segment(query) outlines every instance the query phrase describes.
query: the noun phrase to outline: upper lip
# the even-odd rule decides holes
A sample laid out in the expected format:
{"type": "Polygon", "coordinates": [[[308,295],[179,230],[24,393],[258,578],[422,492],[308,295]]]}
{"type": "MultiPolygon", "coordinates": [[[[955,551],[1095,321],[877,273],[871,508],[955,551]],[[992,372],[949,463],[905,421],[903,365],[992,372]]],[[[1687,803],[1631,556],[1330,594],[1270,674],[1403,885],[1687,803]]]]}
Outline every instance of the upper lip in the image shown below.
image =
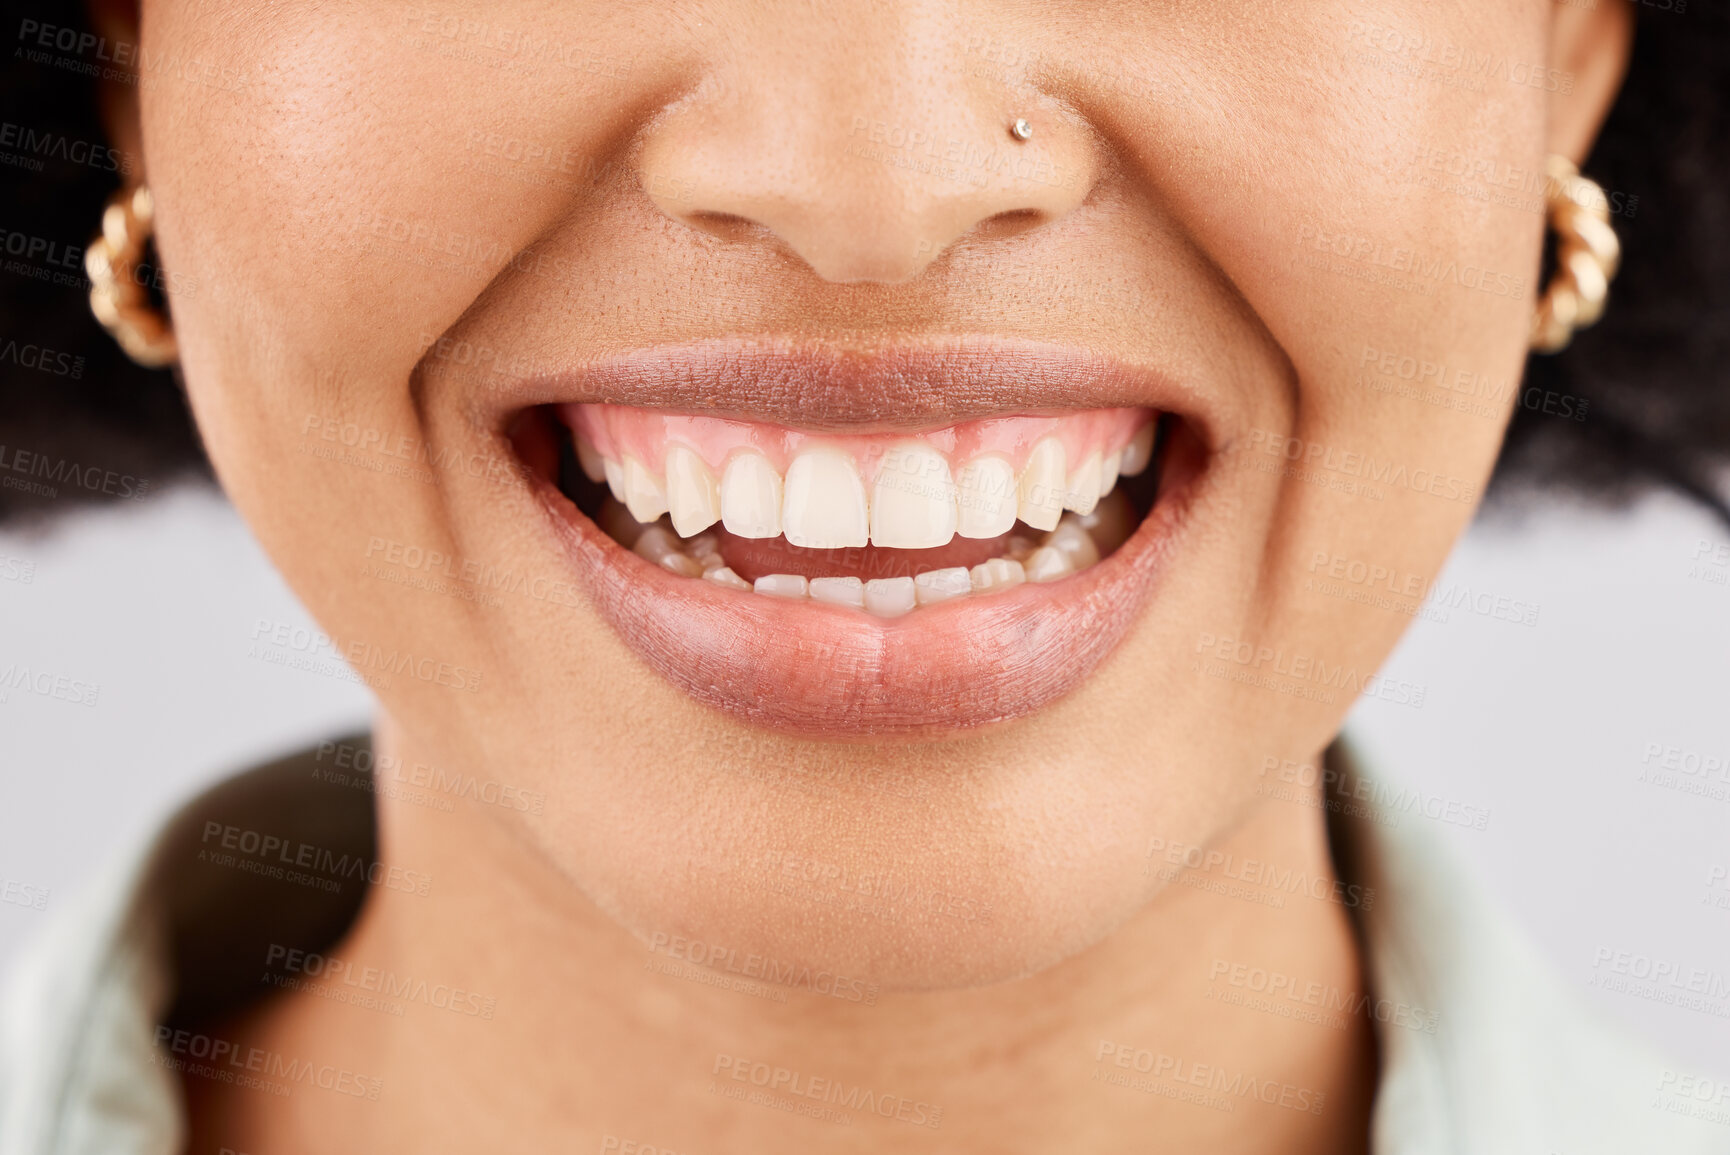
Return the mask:
{"type": "MultiPolygon", "coordinates": [[[[815,431],[856,433],[931,429],[972,419],[1018,413],[1116,407],[1146,407],[1183,416],[1211,453],[1219,446],[1217,399],[1198,387],[1152,368],[1065,344],[986,338],[954,338],[915,344],[859,345],[771,338],[714,338],[628,350],[560,369],[520,375],[504,374],[471,403],[483,424],[502,430],[515,412],[540,404],[586,402],[658,408],[769,422],[815,431]]],[[[435,380],[447,372],[435,346],[422,361],[422,373],[435,380]]],[[[453,365],[458,379],[467,371],[453,365]]]]}

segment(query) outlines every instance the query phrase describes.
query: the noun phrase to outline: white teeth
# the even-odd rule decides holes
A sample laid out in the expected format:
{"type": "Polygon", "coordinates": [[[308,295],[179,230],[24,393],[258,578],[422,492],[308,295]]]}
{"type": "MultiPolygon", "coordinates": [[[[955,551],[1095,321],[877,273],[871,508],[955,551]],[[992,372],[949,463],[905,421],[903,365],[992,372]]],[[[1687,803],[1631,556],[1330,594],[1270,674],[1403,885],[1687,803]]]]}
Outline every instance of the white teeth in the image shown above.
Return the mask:
{"type": "Polygon", "coordinates": [[[1119,477],[1122,455],[1118,453],[1105,454],[1101,467],[1100,495],[1102,498],[1108,495],[1114,490],[1119,477]]]}
{"type": "Polygon", "coordinates": [[[1067,560],[1072,571],[1078,571],[1099,562],[1100,554],[1095,541],[1075,515],[1066,515],[1055,530],[1045,539],[1044,546],[1062,553],[1067,560]]]}
{"type": "Polygon", "coordinates": [[[864,609],[874,615],[887,618],[897,617],[911,611],[916,606],[916,590],[914,579],[910,577],[873,579],[864,583],[864,609]]]}
{"type": "Polygon", "coordinates": [[[647,524],[654,521],[667,511],[666,495],[660,479],[646,468],[635,457],[625,456],[623,468],[624,503],[637,521],[647,524]]]}
{"type": "Polygon", "coordinates": [[[969,571],[964,567],[951,567],[918,574],[913,579],[917,604],[922,605],[933,604],[970,594],[971,590],[969,571]]]}
{"type": "Polygon", "coordinates": [[[711,471],[696,452],[684,446],[675,445],[668,448],[665,459],[666,481],[666,501],[674,529],[682,537],[690,537],[714,524],[720,517],[719,488],[711,471]]]}
{"type": "Polygon", "coordinates": [[[1041,546],[1032,553],[1024,564],[1027,581],[1037,583],[1055,581],[1074,572],[1068,557],[1060,550],[1051,546],[1041,546]]]}
{"type": "Polygon", "coordinates": [[[1120,472],[1122,476],[1130,477],[1137,476],[1146,469],[1151,460],[1154,437],[1154,425],[1150,423],[1140,428],[1122,453],[1120,472]]]}
{"type": "Polygon", "coordinates": [[[787,471],[782,509],[782,533],[793,546],[828,549],[859,547],[869,543],[868,505],[864,485],[851,455],[832,450],[818,449],[804,452],[795,457],[787,471]]]}
{"type": "Polygon", "coordinates": [[[808,581],[803,575],[771,574],[758,578],[754,584],[755,592],[781,598],[805,598],[808,592],[808,581]]]}
{"type": "Polygon", "coordinates": [[[932,548],[948,544],[956,532],[958,519],[956,487],[945,456],[922,443],[896,447],[886,455],[876,477],[870,505],[870,542],[879,547],[917,549],[932,548]]]}
{"type": "Polygon", "coordinates": [[[1046,437],[1035,445],[1022,472],[1019,484],[1018,518],[1033,528],[1047,531],[1055,528],[1063,510],[1063,500],[1066,487],[1065,452],[1062,443],[1054,437],[1046,437]]]}
{"type": "Polygon", "coordinates": [[[809,596],[814,600],[825,603],[860,608],[864,607],[864,583],[859,577],[824,577],[809,580],[809,596]]]}
{"type": "Polygon", "coordinates": [[[612,495],[616,501],[623,505],[625,499],[624,476],[622,467],[616,462],[610,458],[603,461],[604,478],[612,495]]]}
{"type": "Polygon", "coordinates": [[[988,539],[1006,533],[1013,527],[1018,511],[1018,495],[1014,468],[1006,458],[994,455],[985,455],[971,459],[961,471],[958,483],[959,515],[957,529],[960,536],[972,539],[988,539]]]}
{"type": "Polygon", "coordinates": [[[730,567],[721,566],[716,568],[705,570],[702,576],[706,580],[725,587],[746,591],[753,590],[753,585],[740,578],[730,567]]]}
{"type": "Polygon", "coordinates": [[[983,592],[1021,584],[1027,579],[1021,562],[1005,557],[998,557],[976,565],[969,572],[970,587],[975,592],[983,592]]]}
{"type": "Polygon", "coordinates": [[[657,525],[649,525],[642,533],[633,547],[633,552],[647,560],[681,576],[698,577],[704,573],[702,563],[683,552],[678,543],[666,530],[657,525]]]}
{"type": "Polygon", "coordinates": [[[1067,479],[1064,500],[1065,507],[1082,514],[1090,513],[1098,501],[1101,491],[1101,475],[1102,465],[1100,453],[1096,451],[1089,454],[1067,479]]]}
{"type": "Polygon", "coordinates": [[[574,438],[576,453],[581,469],[590,482],[599,483],[606,479],[606,461],[596,449],[583,438],[579,436],[574,438]]]}
{"type": "Polygon", "coordinates": [[[780,535],[783,489],[781,477],[763,454],[747,450],[735,454],[728,462],[723,472],[719,495],[722,525],[732,534],[746,538],[772,538],[780,535]]]}

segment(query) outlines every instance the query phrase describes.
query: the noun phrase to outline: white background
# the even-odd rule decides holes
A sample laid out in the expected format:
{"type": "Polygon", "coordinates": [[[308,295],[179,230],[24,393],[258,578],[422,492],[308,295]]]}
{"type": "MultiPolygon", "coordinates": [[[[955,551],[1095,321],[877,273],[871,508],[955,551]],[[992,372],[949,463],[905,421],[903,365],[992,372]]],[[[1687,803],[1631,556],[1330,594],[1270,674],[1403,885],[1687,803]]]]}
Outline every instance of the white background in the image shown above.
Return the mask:
{"type": "MultiPolygon", "coordinates": [[[[1383,673],[1426,687],[1422,709],[1366,701],[1351,722],[1380,775],[1492,813],[1485,831],[1432,823],[1528,929],[1567,984],[1704,1072],[1730,1077],[1730,1019],[1590,988],[1598,950],[1627,951],[1730,977],[1730,908],[1708,904],[1710,869],[1730,866],[1730,804],[1640,781],[1643,754],[1653,741],[1730,760],[1730,572],[1692,560],[1730,534],[1676,499],[1657,498],[1622,516],[1549,506],[1523,520],[1482,519],[1458,549],[1440,585],[1538,605],[1535,627],[1453,609],[1445,622],[1417,621],[1383,673]]],[[[225,502],[207,491],[185,490],[65,519],[47,536],[0,534],[0,576],[33,564],[32,581],[0,579],[0,670],[14,662],[101,685],[94,709],[13,689],[0,709],[0,879],[52,889],[47,913],[0,902],[0,968],[101,864],[152,829],[176,802],[216,777],[368,721],[370,700],[359,686],[336,677],[270,665],[247,655],[259,619],[311,624],[225,502]]]]}

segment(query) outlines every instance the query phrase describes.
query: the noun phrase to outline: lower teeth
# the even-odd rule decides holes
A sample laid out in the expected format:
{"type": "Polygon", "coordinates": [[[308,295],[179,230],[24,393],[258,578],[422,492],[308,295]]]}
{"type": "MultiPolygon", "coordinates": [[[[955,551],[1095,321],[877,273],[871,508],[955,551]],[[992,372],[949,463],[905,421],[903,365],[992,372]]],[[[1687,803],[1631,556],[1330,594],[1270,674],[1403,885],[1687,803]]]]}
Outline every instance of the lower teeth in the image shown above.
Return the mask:
{"type": "Polygon", "coordinates": [[[792,600],[806,600],[858,609],[882,618],[900,617],[920,606],[997,593],[1025,583],[1054,582],[1091,567],[1125,540],[1129,531],[1122,509],[1104,503],[1086,516],[1066,512],[1055,529],[1036,542],[1017,533],[1009,539],[1005,554],[971,566],[933,569],[910,576],[869,579],[854,577],[818,577],[773,573],[748,582],[725,564],[716,535],[704,532],[686,542],[660,523],[640,526],[630,547],[638,556],[677,575],[744,592],[792,600]]]}

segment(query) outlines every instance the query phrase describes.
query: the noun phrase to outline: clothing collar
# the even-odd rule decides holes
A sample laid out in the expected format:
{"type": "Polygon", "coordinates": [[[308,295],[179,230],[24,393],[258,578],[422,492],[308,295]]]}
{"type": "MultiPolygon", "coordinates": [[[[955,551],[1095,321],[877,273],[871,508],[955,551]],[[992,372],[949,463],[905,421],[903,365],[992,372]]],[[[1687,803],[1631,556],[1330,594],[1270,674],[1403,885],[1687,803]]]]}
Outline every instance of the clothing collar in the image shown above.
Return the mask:
{"type": "MultiPolygon", "coordinates": [[[[257,960],[271,941],[326,946],[339,938],[364,900],[367,881],[346,876],[338,888],[284,886],[284,880],[213,866],[205,856],[233,830],[272,833],[356,862],[369,862],[376,849],[372,782],[365,774],[332,774],[320,754],[329,743],[221,783],[183,808],[158,835],[122,859],[24,953],[0,1005],[0,1155],[180,1155],[187,1136],[179,1085],[155,1039],[159,1023],[212,1018],[257,995],[257,960]]],[[[1675,1069],[1596,1020],[1469,876],[1455,867],[1421,817],[1362,800],[1388,797],[1346,744],[1336,743],[1327,760],[1333,787],[1324,793],[1331,843],[1343,882],[1374,898],[1353,908],[1368,964],[1381,1066],[1371,1130],[1375,1155],[1494,1155],[1730,1152],[1730,1129],[1684,1116],[1691,1103],[1666,1099],[1675,1069]]]]}

